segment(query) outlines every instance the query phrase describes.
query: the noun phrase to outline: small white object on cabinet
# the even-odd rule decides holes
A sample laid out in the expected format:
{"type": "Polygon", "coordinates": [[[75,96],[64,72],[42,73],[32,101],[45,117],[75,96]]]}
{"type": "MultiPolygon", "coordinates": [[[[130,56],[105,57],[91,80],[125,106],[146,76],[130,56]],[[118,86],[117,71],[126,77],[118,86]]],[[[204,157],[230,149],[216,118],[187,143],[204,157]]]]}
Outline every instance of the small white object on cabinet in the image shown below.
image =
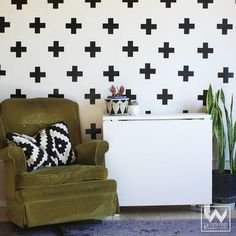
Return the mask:
{"type": "Polygon", "coordinates": [[[178,114],[180,115],[158,116],[149,115],[139,116],[103,116],[103,138],[109,142],[109,150],[106,156],[106,165],[108,169],[109,177],[117,181],[120,206],[141,206],[164,205],[195,205],[202,204],[207,205],[212,203],[212,123],[209,115],[205,114],[178,114]]]}

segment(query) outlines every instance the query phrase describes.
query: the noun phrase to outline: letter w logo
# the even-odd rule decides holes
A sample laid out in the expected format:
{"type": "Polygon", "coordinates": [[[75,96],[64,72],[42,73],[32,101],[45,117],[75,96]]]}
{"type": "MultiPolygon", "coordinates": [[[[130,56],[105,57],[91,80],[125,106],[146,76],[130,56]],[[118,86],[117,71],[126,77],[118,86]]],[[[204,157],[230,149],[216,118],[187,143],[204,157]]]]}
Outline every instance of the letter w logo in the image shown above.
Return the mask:
{"type": "Polygon", "coordinates": [[[226,217],[227,215],[227,209],[224,211],[222,215],[215,209],[210,215],[210,212],[208,210],[204,209],[204,214],[206,218],[207,218],[210,223],[212,222],[215,217],[222,223],[226,217]]]}

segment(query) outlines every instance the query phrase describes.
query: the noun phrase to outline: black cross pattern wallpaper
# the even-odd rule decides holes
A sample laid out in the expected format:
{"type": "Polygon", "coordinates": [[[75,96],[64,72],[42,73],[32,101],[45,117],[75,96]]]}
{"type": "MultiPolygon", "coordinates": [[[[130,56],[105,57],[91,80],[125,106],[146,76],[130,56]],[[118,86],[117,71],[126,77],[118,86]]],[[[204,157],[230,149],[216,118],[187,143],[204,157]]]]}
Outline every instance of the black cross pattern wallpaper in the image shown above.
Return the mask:
{"type": "Polygon", "coordinates": [[[79,103],[83,139],[102,139],[102,116],[105,112],[105,105],[104,100],[109,94],[108,88],[113,84],[117,86],[124,85],[126,89],[125,94],[131,99],[137,99],[142,114],[163,114],[197,112],[204,111],[208,86],[211,82],[213,89],[223,88],[228,99],[236,90],[236,5],[235,0],[43,0],[39,1],[31,0],[0,0],[0,101],[10,98],[54,97],[71,99],[79,103]]]}

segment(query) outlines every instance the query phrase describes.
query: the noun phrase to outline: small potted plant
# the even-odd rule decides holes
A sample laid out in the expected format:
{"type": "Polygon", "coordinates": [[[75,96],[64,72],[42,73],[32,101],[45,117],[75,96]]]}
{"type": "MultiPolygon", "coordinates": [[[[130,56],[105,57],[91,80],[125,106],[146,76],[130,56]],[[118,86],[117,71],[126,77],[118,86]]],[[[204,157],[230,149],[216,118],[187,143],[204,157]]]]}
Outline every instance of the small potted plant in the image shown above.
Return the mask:
{"type": "Polygon", "coordinates": [[[138,100],[131,100],[129,103],[128,107],[128,111],[129,115],[138,115],[139,113],[139,105],[137,101],[138,100]]]}
{"type": "Polygon", "coordinates": [[[213,134],[215,141],[217,149],[218,154],[217,156],[218,168],[213,170],[213,203],[228,204],[233,208],[236,200],[236,121],[233,121],[232,112],[233,114],[233,95],[231,99],[230,110],[226,108],[225,96],[222,89],[218,90],[214,95],[211,85],[209,86],[207,97],[207,113],[211,115],[213,126],[213,134]],[[227,162],[229,163],[227,167],[227,162]]]}
{"type": "Polygon", "coordinates": [[[111,96],[109,96],[105,99],[107,114],[112,115],[122,115],[127,114],[128,110],[128,102],[129,98],[128,98],[124,95],[125,90],[124,86],[116,87],[113,84],[109,89],[110,93],[111,91],[111,96]]]}

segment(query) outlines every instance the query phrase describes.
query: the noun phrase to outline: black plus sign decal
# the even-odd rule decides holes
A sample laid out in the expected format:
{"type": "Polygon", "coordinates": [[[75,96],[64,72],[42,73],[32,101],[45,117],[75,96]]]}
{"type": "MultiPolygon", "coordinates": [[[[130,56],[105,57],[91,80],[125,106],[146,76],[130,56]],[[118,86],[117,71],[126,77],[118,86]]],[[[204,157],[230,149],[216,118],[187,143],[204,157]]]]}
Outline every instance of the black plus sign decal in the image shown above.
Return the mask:
{"type": "Polygon", "coordinates": [[[59,98],[64,98],[64,94],[60,94],[59,91],[59,89],[53,89],[53,94],[48,94],[48,97],[59,98]]]}
{"type": "Polygon", "coordinates": [[[229,29],[233,29],[233,25],[232,24],[228,24],[228,19],[223,18],[222,20],[222,24],[217,24],[217,29],[221,29],[222,30],[222,34],[225,35],[227,35],[229,29]]]}
{"type": "Polygon", "coordinates": [[[89,47],[85,47],[85,52],[89,52],[90,53],[90,57],[96,57],[96,53],[99,52],[101,52],[101,47],[96,47],[96,42],[95,41],[91,41],[90,44],[90,46],[89,47]]]}
{"type": "Polygon", "coordinates": [[[145,29],[146,31],[146,35],[151,35],[152,31],[152,30],[157,29],[157,24],[152,24],[152,19],[148,18],[146,20],[146,24],[141,24],[141,29],[145,29]]]}
{"type": "Polygon", "coordinates": [[[100,0],[85,0],[85,2],[90,3],[90,8],[96,8],[96,3],[100,3],[102,1],[100,0]]]}
{"type": "Polygon", "coordinates": [[[90,125],[90,129],[86,129],[85,132],[85,133],[90,135],[91,137],[91,139],[95,139],[97,138],[97,134],[101,134],[102,132],[101,128],[96,128],[96,123],[91,123],[90,125]]]}
{"type": "Polygon", "coordinates": [[[140,74],[145,74],[145,79],[150,79],[151,74],[155,74],[156,73],[156,69],[152,69],[150,63],[145,63],[145,68],[141,68],[140,70],[140,74]]]}
{"type": "Polygon", "coordinates": [[[6,71],[1,69],[1,64],[0,66],[0,77],[3,76],[7,75],[6,74],[6,71]]]}
{"type": "Polygon", "coordinates": [[[71,18],[71,23],[66,23],[66,28],[71,29],[71,34],[76,34],[77,33],[77,29],[81,29],[82,28],[82,24],[81,23],[77,23],[77,22],[76,18],[71,18]]]}
{"type": "Polygon", "coordinates": [[[189,34],[190,33],[190,29],[194,29],[195,28],[195,24],[191,23],[190,24],[190,19],[188,18],[184,18],[184,23],[180,23],[179,26],[180,29],[184,29],[184,34],[189,34]]]}
{"type": "Polygon", "coordinates": [[[17,40],[16,45],[15,47],[11,47],[11,52],[15,52],[16,53],[16,57],[21,57],[22,52],[26,52],[27,50],[27,48],[26,47],[22,47],[21,44],[21,43],[22,42],[18,41],[17,40]]]}
{"type": "Polygon", "coordinates": [[[176,3],[176,0],[162,0],[160,1],[166,4],[166,8],[171,8],[171,4],[173,3],[176,3]]]}
{"type": "Polygon", "coordinates": [[[133,53],[136,52],[138,52],[138,46],[134,46],[133,43],[133,41],[128,41],[128,46],[123,46],[123,51],[129,52],[128,53],[128,57],[133,57],[133,53]]]}
{"type": "Polygon", "coordinates": [[[174,51],[174,48],[170,48],[169,46],[169,42],[164,42],[164,46],[162,49],[161,47],[157,50],[161,53],[163,53],[164,58],[169,58],[169,54],[172,53],[174,53],[175,49],[174,51]]]}
{"type": "Polygon", "coordinates": [[[35,22],[33,23],[29,23],[29,27],[32,28],[36,29],[35,30],[35,33],[40,33],[41,28],[46,28],[46,24],[45,23],[41,23],[40,21],[40,17],[35,17],[35,22]]]}
{"type": "Polygon", "coordinates": [[[5,22],[5,17],[0,17],[0,33],[4,33],[5,32],[5,28],[8,27],[10,27],[10,22],[5,22]]]}
{"type": "Polygon", "coordinates": [[[108,81],[111,82],[115,81],[114,80],[114,77],[117,76],[119,76],[119,71],[115,71],[114,68],[114,66],[110,65],[109,64],[108,71],[105,71],[103,72],[103,76],[107,76],[108,77],[108,81]]]}
{"type": "Polygon", "coordinates": [[[17,8],[17,10],[21,10],[22,9],[22,5],[25,4],[27,4],[27,0],[11,0],[11,4],[15,4],[17,8]]]}
{"type": "Polygon", "coordinates": [[[96,94],[95,91],[95,90],[93,87],[91,90],[90,88],[90,93],[89,94],[85,94],[85,99],[89,99],[90,100],[90,104],[95,104],[96,99],[100,99],[101,97],[101,95],[100,94],[96,94]]]}
{"type": "Polygon", "coordinates": [[[35,83],[40,83],[41,82],[41,78],[46,77],[46,72],[42,72],[40,71],[40,67],[35,67],[35,72],[30,72],[30,77],[35,78],[35,83]]]}
{"type": "Polygon", "coordinates": [[[223,67],[223,72],[219,72],[218,74],[218,78],[223,78],[223,83],[228,83],[229,82],[229,78],[233,78],[234,77],[234,73],[230,72],[229,73],[229,68],[227,67],[223,67]]]}
{"type": "Polygon", "coordinates": [[[22,94],[21,91],[21,89],[16,89],[16,90],[15,94],[10,94],[10,98],[26,98],[26,94],[22,94]]]}
{"type": "Polygon", "coordinates": [[[208,4],[213,3],[213,0],[198,0],[198,3],[202,3],[203,4],[203,8],[207,9],[208,8],[208,4]]]}
{"type": "Polygon", "coordinates": [[[129,8],[133,8],[133,5],[135,2],[138,3],[138,0],[123,0],[121,1],[127,3],[127,7],[129,8]]]}
{"type": "Polygon", "coordinates": [[[83,76],[83,72],[82,71],[78,71],[78,67],[76,66],[72,66],[72,71],[67,71],[67,76],[71,76],[72,78],[72,82],[77,82],[78,77],[82,77],[83,76]]]}
{"type": "Polygon", "coordinates": [[[207,59],[208,58],[208,54],[211,53],[215,52],[214,51],[214,49],[213,48],[209,48],[208,45],[209,44],[205,42],[204,41],[203,46],[202,48],[198,48],[198,53],[202,53],[203,57],[203,59],[207,59]]]}
{"type": "Polygon", "coordinates": [[[208,90],[203,90],[203,94],[202,95],[198,95],[198,100],[201,100],[203,102],[203,106],[206,106],[206,101],[208,90]]]}
{"type": "Polygon", "coordinates": [[[128,98],[130,99],[128,100],[136,100],[136,95],[131,93],[131,89],[126,89],[126,94],[124,95],[128,98]]]}
{"type": "Polygon", "coordinates": [[[184,66],[183,67],[183,71],[178,71],[178,76],[183,76],[183,80],[184,82],[188,82],[190,76],[194,76],[194,71],[190,71],[189,68],[190,67],[186,65],[184,66]]]}
{"type": "Polygon", "coordinates": [[[54,41],[53,44],[53,46],[49,46],[48,49],[49,52],[53,52],[53,57],[59,57],[59,52],[64,52],[64,48],[63,46],[59,46],[59,41],[54,41]]]}
{"type": "Polygon", "coordinates": [[[114,24],[114,19],[112,18],[108,18],[108,23],[104,23],[103,26],[104,29],[108,29],[108,34],[113,34],[114,33],[114,29],[118,29],[119,28],[119,24],[115,23],[114,24]]]}
{"type": "Polygon", "coordinates": [[[59,7],[59,3],[64,3],[64,0],[48,0],[48,3],[52,3],[53,4],[53,8],[56,9],[60,8],[59,7]]]}
{"type": "Polygon", "coordinates": [[[168,94],[168,89],[162,89],[162,94],[157,94],[157,99],[163,100],[162,101],[162,105],[167,105],[168,104],[168,100],[172,100],[173,99],[173,95],[172,94],[168,94]]]}

